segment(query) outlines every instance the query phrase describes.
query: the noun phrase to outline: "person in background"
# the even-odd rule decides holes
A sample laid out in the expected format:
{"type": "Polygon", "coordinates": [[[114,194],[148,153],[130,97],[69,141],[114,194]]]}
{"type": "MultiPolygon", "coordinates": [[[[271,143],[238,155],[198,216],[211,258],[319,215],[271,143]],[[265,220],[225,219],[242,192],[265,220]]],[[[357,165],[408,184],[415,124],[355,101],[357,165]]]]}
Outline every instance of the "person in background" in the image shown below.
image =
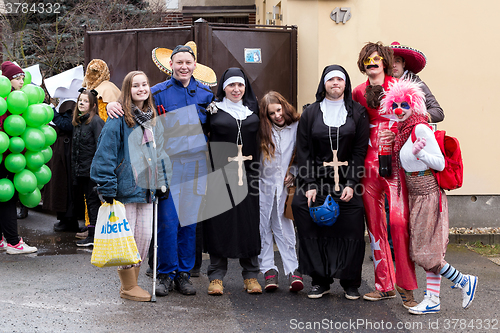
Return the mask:
{"type": "Polygon", "coordinates": [[[260,126],[259,133],[261,140],[260,150],[261,154],[259,193],[260,209],[260,220],[261,252],[259,256],[260,271],[264,274],[266,291],[271,291],[278,288],[278,269],[274,261],[273,235],[282,259],[284,271],[289,280],[289,290],[295,292],[303,290],[303,281],[301,273],[297,270],[298,262],[296,251],[296,237],[293,221],[284,216],[285,204],[288,193],[288,187],[293,185],[297,172],[296,164],[289,167],[295,154],[295,146],[298,123],[300,116],[295,109],[282,95],[275,91],[269,91],[260,101],[260,126]]]}
{"type": "Polygon", "coordinates": [[[98,111],[99,117],[106,122],[108,116],[106,110],[107,103],[116,102],[120,94],[120,91],[114,83],[110,81],[110,71],[105,61],[98,59],[92,59],[87,66],[82,86],[87,89],[90,90],[94,89],[98,94],[97,98],[98,100],[98,111]]]}
{"type": "Polygon", "coordinates": [[[97,221],[97,215],[101,203],[95,190],[96,184],[90,177],[90,169],[97,147],[97,143],[102,129],[104,125],[104,121],[98,116],[97,93],[95,90],[87,90],[81,87],[76,107],[73,113],[73,118],[72,123],[74,127],[73,132],[71,157],[72,163],[73,184],[75,185],[75,197],[76,207],[80,210],[85,207],[89,218],[88,232],[88,236],[84,239],[77,241],[76,246],[92,246],[94,241],[95,226],[97,221]]]}
{"type": "Polygon", "coordinates": [[[73,231],[80,232],[76,212],[73,184],[73,178],[71,168],[71,159],[73,128],[73,113],[77,106],[76,100],[71,99],[67,99],[54,109],[54,116],[53,121],[57,135],[55,143],[51,147],[54,154],[47,164],[52,172],[52,176],[49,182],[44,186],[44,190],[42,194],[43,209],[56,212],[56,217],[59,222],[54,225],[54,231],[73,231]]]}
{"type": "Polygon", "coordinates": [[[425,97],[426,114],[429,123],[437,123],[444,120],[444,112],[429,88],[420,78],[417,74],[426,66],[426,57],[422,52],[414,48],[399,44],[401,43],[395,41],[388,46],[393,50],[394,56],[394,62],[392,70],[392,75],[396,78],[404,80],[409,80],[421,83],[421,89],[423,90],[425,97]]]}
{"type": "MultiPolygon", "coordinates": [[[[8,254],[23,254],[36,252],[38,248],[29,245],[24,242],[23,238],[19,237],[17,222],[17,215],[16,204],[18,200],[17,191],[16,191],[13,197],[9,200],[5,202],[0,202],[0,233],[1,237],[0,244],[0,251],[6,250],[8,254]]],[[[23,87],[25,73],[20,67],[9,61],[6,61],[1,64],[2,75],[10,79],[12,90],[10,91],[19,90],[23,87]]],[[[7,178],[5,179],[13,180],[14,174],[8,171],[5,167],[4,163],[0,163],[0,179],[7,178]]],[[[8,111],[0,117],[0,131],[5,132],[3,125],[4,125],[4,121],[10,114],[8,111]]]]}

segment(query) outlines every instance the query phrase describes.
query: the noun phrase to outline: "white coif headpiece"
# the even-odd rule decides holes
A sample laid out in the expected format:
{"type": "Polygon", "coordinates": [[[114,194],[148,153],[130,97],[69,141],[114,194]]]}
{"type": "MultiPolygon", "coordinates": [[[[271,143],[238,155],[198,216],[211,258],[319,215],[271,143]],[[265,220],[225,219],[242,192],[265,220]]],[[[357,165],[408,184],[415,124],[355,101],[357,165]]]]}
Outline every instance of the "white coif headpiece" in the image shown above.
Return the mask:
{"type": "Polygon", "coordinates": [[[243,83],[241,84],[245,85],[245,81],[243,77],[239,76],[233,76],[229,78],[223,83],[223,89],[225,89],[229,84],[236,83],[243,83]]]}
{"type": "Polygon", "coordinates": [[[342,71],[336,70],[334,70],[329,72],[325,75],[324,82],[325,83],[329,80],[334,77],[339,77],[343,79],[345,82],[346,78],[345,75],[342,71]]]}

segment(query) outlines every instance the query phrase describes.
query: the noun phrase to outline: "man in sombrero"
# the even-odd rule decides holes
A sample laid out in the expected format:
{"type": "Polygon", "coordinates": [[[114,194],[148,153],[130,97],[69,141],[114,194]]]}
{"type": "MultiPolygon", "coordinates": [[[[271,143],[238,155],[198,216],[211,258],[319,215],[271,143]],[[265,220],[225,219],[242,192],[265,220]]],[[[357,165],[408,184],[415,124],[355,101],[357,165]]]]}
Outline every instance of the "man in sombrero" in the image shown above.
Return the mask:
{"type": "MultiPolygon", "coordinates": [[[[206,188],[207,165],[206,160],[206,126],[207,117],[205,108],[211,103],[214,98],[209,86],[217,83],[215,72],[208,67],[196,62],[196,44],[191,41],[184,45],[178,45],[172,50],[164,48],[155,48],[152,52],[153,60],[159,69],[165,73],[171,75],[171,78],[152,87],[151,92],[157,107],[158,115],[166,115],[162,119],[165,130],[165,148],[171,160],[173,173],[169,180],[170,194],[160,198],[158,206],[158,272],[159,284],[156,290],[156,296],[166,296],[174,288],[185,295],[195,295],[196,291],[190,280],[190,273],[195,263],[196,233],[199,211],[206,188]]],[[[109,103],[107,110],[111,117],[121,114],[121,106],[117,103],[109,103]]]]}
{"type": "Polygon", "coordinates": [[[399,79],[415,81],[421,83],[420,86],[425,95],[425,103],[427,111],[428,122],[433,123],[441,122],[444,118],[444,112],[434,96],[426,84],[416,74],[420,72],[426,65],[426,56],[420,51],[414,48],[404,45],[402,45],[396,41],[390,44],[394,54],[393,72],[393,76],[399,79]]]}

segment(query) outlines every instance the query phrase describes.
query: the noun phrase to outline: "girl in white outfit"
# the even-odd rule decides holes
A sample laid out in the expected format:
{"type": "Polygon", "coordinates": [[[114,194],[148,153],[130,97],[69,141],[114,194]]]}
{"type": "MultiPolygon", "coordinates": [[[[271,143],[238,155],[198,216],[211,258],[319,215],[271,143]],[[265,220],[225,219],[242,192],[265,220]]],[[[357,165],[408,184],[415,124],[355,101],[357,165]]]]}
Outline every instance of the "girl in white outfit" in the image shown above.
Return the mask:
{"type": "Polygon", "coordinates": [[[265,291],[271,291],[278,288],[278,269],[274,261],[273,236],[283,261],[284,272],[289,277],[289,290],[296,292],[304,288],[301,274],[297,271],[298,263],[295,246],[296,240],[293,221],[284,216],[284,209],[289,186],[293,185],[297,171],[295,166],[291,164],[295,149],[297,127],[300,116],[292,105],[278,92],[270,91],[260,101],[260,132],[261,146],[260,185],[260,222],[261,252],[259,258],[260,271],[265,275],[265,291]]]}

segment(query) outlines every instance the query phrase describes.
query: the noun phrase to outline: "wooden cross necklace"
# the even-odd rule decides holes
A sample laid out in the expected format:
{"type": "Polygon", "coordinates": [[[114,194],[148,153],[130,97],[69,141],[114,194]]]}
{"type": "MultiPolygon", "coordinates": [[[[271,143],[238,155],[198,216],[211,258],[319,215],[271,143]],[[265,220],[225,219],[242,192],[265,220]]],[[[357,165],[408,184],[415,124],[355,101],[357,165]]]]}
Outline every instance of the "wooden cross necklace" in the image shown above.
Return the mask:
{"type": "Polygon", "coordinates": [[[339,147],[339,135],[340,127],[341,126],[337,127],[337,149],[335,150],[334,151],[332,142],[331,133],[331,128],[332,127],[328,126],[329,130],[329,136],[330,144],[333,155],[333,157],[332,162],[323,162],[323,166],[333,166],[334,170],[335,191],[339,191],[340,190],[339,181],[339,174],[338,170],[339,166],[348,166],[348,162],[347,161],[343,162],[338,161],[337,154],[339,147]]]}
{"type": "Polygon", "coordinates": [[[238,177],[239,179],[238,184],[239,186],[243,186],[243,161],[248,160],[252,160],[252,155],[247,156],[243,156],[242,149],[242,144],[243,146],[242,139],[241,128],[243,119],[239,121],[236,118],[236,122],[238,127],[238,133],[236,142],[238,148],[238,152],[237,156],[233,157],[228,157],[228,162],[237,161],[238,163],[238,177]]]}

